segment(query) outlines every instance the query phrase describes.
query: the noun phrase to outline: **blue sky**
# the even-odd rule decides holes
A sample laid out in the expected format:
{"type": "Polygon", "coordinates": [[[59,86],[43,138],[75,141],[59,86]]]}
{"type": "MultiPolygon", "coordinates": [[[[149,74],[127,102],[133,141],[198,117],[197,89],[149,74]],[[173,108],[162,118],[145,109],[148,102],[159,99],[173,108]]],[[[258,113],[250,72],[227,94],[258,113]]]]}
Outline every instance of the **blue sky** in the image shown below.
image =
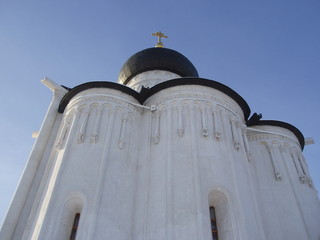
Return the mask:
{"type": "Polygon", "coordinates": [[[263,119],[285,121],[297,127],[305,136],[314,138],[316,144],[307,146],[304,151],[316,188],[320,190],[320,126],[319,122],[320,116],[320,2],[316,0],[223,0],[198,0],[161,1],[85,0],[31,0],[27,1],[4,0],[0,2],[0,110],[1,148],[0,171],[0,223],[2,221],[34,142],[30,134],[39,129],[53,94],[40,83],[40,79],[47,76],[62,85],[73,87],[82,83],[95,80],[116,81],[122,64],[134,53],[143,49],[154,46],[156,40],[150,33],[161,30],[170,37],[164,41],[166,47],[179,51],[191,60],[196,67],[200,76],[218,81],[230,87],[241,95],[248,103],[252,112],[263,113],[263,119]]]}

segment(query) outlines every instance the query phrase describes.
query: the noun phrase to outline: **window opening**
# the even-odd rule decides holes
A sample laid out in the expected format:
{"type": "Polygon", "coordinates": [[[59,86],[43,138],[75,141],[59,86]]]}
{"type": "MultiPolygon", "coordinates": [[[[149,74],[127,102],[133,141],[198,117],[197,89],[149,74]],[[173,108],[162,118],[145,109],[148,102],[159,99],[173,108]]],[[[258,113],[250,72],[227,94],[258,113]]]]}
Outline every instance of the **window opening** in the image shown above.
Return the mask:
{"type": "Polygon", "coordinates": [[[69,240],[74,240],[76,239],[76,235],[78,228],[79,221],[80,217],[80,213],[76,213],[74,219],[72,228],[69,240]]]}
{"type": "Polygon", "coordinates": [[[212,205],[209,209],[210,211],[211,228],[212,234],[212,240],[218,240],[218,236],[217,221],[216,216],[215,209],[212,205]]]}

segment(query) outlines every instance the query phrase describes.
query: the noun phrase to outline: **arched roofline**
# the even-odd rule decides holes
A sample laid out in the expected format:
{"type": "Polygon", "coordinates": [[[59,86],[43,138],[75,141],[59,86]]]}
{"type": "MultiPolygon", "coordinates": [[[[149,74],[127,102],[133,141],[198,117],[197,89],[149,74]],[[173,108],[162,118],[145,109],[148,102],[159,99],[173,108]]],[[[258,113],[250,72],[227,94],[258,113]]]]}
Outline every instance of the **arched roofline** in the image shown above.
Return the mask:
{"type": "Polygon", "coordinates": [[[86,90],[94,88],[107,88],[117,90],[127,94],[133,97],[139,101],[140,95],[139,93],[132,89],[124,85],[112,82],[104,81],[96,81],[94,82],[88,82],[77,86],[73,88],[64,96],[60,102],[58,110],[59,113],[63,113],[65,109],[73,97],[79,93],[86,90]]]}
{"type": "Polygon", "coordinates": [[[293,133],[297,138],[301,147],[302,151],[304,148],[305,144],[305,140],[303,134],[294,126],[288,123],[280,121],[274,120],[260,120],[255,122],[253,123],[255,124],[249,124],[248,127],[259,126],[274,126],[281,127],[287,129],[293,133]]]}
{"type": "Polygon", "coordinates": [[[201,78],[186,77],[184,78],[179,78],[166,81],[158,84],[150,88],[143,88],[140,93],[124,85],[112,82],[90,82],[79,85],[71,89],[62,99],[60,103],[58,111],[61,113],[63,113],[66,107],[72,98],[77,94],[85,90],[93,88],[108,88],[118,90],[127,94],[133,97],[142,104],[150,97],[160,91],[173,87],[177,86],[190,85],[197,85],[209,87],[218,90],[232,98],[241,108],[244,114],[245,120],[247,120],[250,114],[250,109],[248,105],[244,99],[240,95],[230,88],[218,82],[212,80],[201,78]]]}
{"type": "Polygon", "coordinates": [[[251,110],[249,106],[245,100],[236,92],[230,88],[223,84],[216,81],[202,78],[186,77],[182,78],[179,78],[166,81],[158,84],[149,89],[143,89],[140,94],[144,95],[143,96],[144,101],[156,93],[160,91],[171,87],[187,85],[198,85],[213,88],[220,91],[225,94],[232,98],[241,108],[244,114],[244,115],[246,121],[250,115],[251,110]]]}

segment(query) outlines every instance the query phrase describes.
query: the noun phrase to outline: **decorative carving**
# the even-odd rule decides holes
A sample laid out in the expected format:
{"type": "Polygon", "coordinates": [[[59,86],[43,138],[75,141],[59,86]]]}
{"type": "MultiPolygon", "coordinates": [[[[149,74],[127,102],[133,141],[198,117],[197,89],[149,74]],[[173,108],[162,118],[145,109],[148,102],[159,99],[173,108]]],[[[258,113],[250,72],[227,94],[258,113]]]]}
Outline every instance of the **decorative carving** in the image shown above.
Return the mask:
{"type": "Polygon", "coordinates": [[[262,133],[248,133],[247,131],[247,137],[249,141],[253,141],[266,140],[266,141],[271,140],[277,140],[286,141],[286,144],[290,145],[290,144],[298,148],[300,148],[300,147],[299,143],[291,138],[281,135],[270,134],[262,133]]]}
{"type": "Polygon", "coordinates": [[[213,115],[214,132],[214,135],[215,139],[219,141],[221,138],[222,133],[221,126],[221,118],[220,113],[221,111],[218,107],[215,111],[214,109],[212,113],[213,115]]]}
{"type": "Polygon", "coordinates": [[[106,94],[93,94],[95,95],[85,96],[80,96],[73,99],[70,102],[67,107],[65,111],[67,113],[75,107],[76,107],[81,104],[92,104],[96,103],[97,104],[112,103],[120,105],[124,107],[128,110],[130,109],[134,114],[142,113],[143,110],[127,102],[128,101],[130,101],[135,102],[136,100],[132,98],[133,99],[126,99],[124,98],[123,100],[118,97],[106,94]]]}
{"type": "Polygon", "coordinates": [[[306,182],[307,180],[308,185],[313,188],[314,187],[313,184],[312,180],[310,176],[308,176],[306,182]]]}
{"type": "Polygon", "coordinates": [[[122,115],[122,119],[120,133],[118,144],[118,145],[121,150],[124,146],[125,142],[126,124],[127,126],[128,115],[127,113],[123,113],[122,115]]]}
{"type": "Polygon", "coordinates": [[[178,106],[178,134],[181,138],[184,134],[183,118],[183,106],[182,104],[178,106]]]}
{"type": "Polygon", "coordinates": [[[301,183],[305,183],[306,181],[306,177],[303,172],[302,167],[297,156],[296,152],[293,150],[291,150],[291,155],[296,169],[298,174],[299,179],[301,183]]]}
{"type": "Polygon", "coordinates": [[[156,145],[159,141],[160,137],[160,111],[158,111],[152,115],[154,115],[154,129],[153,140],[156,145]]]}
{"type": "Polygon", "coordinates": [[[309,172],[307,163],[302,153],[299,150],[299,157],[301,164],[302,165],[306,176],[306,180],[309,186],[312,187],[313,187],[313,183],[309,172]]]}
{"type": "Polygon", "coordinates": [[[280,146],[280,152],[283,153],[285,152],[287,147],[288,147],[288,144],[286,143],[282,144],[280,146]]]}
{"type": "Polygon", "coordinates": [[[101,120],[102,108],[98,109],[97,110],[96,117],[94,125],[93,131],[91,135],[91,143],[96,143],[98,139],[98,135],[100,123],[101,120]]]}
{"type": "Polygon", "coordinates": [[[202,133],[203,138],[204,137],[208,137],[209,133],[207,121],[207,114],[206,107],[203,103],[202,101],[200,104],[201,117],[202,129],[201,131],[202,133]]]}
{"type": "Polygon", "coordinates": [[[74,114],[69,114],[71,115],[65,115],[62,125],[62,129],[59,135],[57,142],[56,147],[58,150],[62,149],[65,143],[66,138],[69,131],[72,120],[72,115],[74,114]]]}
{"type": "Polygon", "coordinates": [[[234,119],[231,119],[230,123],[231,125],[231,129],[232,135],[234,146],[236,149],[237,150],[241,149],[240,148],[240,142],[238,136],[237,130],[236,123],[234,119]]]}
{"type": "Polygon", "coordinates": [[[300,182],[305,183],[306,183],[311,187],[313,187],[313,185],[308,168],[307,164],[302,154],[302,152],[295,148],[296,149],[292,150],[292,155],[295,156],[296,160],[295,161],[299,166],[297,169],[300,167],[300,172],[298,172],[300,182]]]}
{"type": "Polygon", "coordinates": [[[60,125],[62,126],[61,130],[57,139],[56,147],[58,150],[61,149],[62,145],[62,141],[63,135],[65,135],[66,126],[67,118],[66,116],[63,120],[62,124],[60,125]]]}
{"type": "Polygon", "coordinates": [[[306,176],[303,175],[299,177],[299,179],[301,183],[305,183],[306,181],[306,176]]]}
{"type": "MultiPolygon", "coordinates": [[[[237,108],[232,104],[228,102],[216,97],[213,95],[201,95],[201,100],[197,94],[185,93],[176,93],[178,94],[165,95],[165,96],[161,95],[158,97],[152,99],[152,104],[157,104],[155,105],[160,106],[163,104],[167,104],[171,102],[172,101],[180,100],[185,101],[183,100],[197,101],[197,102],[201,101],[206,104],[212,106],[213,104],[217,105],[222,108],[226,111],[230,112],[235,118],[239,118],[239,116],[243,116],[243,115],[242,111],[237,108]]],[[[149,101],[151,100],[147,100],[144,105],[150,105],[149,101]]]]}
{"type": "Polygon", "coordinates": [[[78,133],[78,143],[83,143],[84,141],[84,136],[86,129],[89,116],[89,112],[88,111],[84,111],[83,114],[83,116],[79,132],[78,133]]]}
{"type": "Polygon", "coordinates": [[[277,161],[279,160],[276,156],[274,144],[275,146],[276,144],[271,143],[267,143],[265,144],[270,155],[270,157],[274,171],[276,179],[277,181],[282,180],[282,178],[279,168],[278,163],[277,161]]]}
{"type": "Polygon", "coordinates": [[[246,132],[247,132],[247,128],[245,124],[243,124],[243,126],[241,128],[242,132],[242,136],[245,149],[246,153],[247,153],[247,157],[249,161],[252,159],[252,154],[251,156],[250,148],[247,137],[246,132]]]}

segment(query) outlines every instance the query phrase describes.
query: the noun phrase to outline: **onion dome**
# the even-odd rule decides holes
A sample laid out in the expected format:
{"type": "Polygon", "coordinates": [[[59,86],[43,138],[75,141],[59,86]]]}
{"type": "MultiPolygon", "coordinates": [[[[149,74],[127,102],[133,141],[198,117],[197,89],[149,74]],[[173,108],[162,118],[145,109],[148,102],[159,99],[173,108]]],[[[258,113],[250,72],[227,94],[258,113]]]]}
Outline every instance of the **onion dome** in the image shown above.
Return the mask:
{"type": "Polygon", "coordinates": [[[148,48],[137,53],[130,57],[125,63],[121,69],[118,80],[118,82],[125,85],[134,77],[139,74],[147,71],[156,70],[162,70],[171,72],[177,74],[182,77],[198,77],[198,73],[196,69],[192,63],[184,56],[178,52],[167,48],[148,48]]]}

